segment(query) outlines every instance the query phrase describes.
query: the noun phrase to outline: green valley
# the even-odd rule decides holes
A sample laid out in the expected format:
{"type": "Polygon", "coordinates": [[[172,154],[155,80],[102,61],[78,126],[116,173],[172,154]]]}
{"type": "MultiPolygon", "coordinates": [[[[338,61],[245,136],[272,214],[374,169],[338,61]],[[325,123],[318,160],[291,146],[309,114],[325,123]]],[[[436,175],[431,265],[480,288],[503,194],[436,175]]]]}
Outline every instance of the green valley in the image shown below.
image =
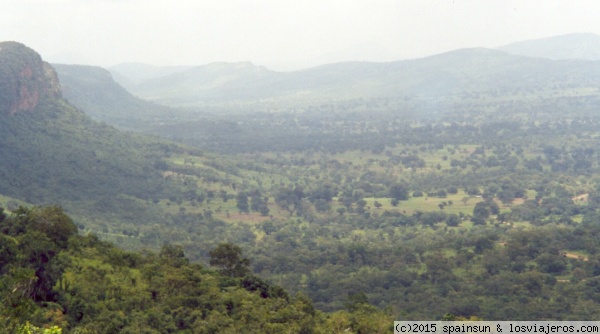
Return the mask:
{"type": "Polygon", "coordinates": [[[600,314],[600,238],[600,149],[599,84],[596,61],[529,58],[486,49],[462,50],[422,59],[385,64],[344,63],[284,74],[243,64],[216,64],[199,68],[171,68],[142,85],[155,102],[139,99],[117,84],[104,68],[56,64],[56,74],[30,49],[18,43],[1,43],[0,48],[0,108],[0,206],[5,208],[1,221],[0,268],[2,275],[0,297],[14,304],[1,310],[0,319],[14,328],[56,326],[68,333],[191,333],[238,332],[242,327],[251,332],[356,333],[389,333],[393,320],[485,319],[490,320],[592,320],[600,314]],[[192,102],[182,103],[183,95],[200,91],[192,102]],[[218,256],[224,252],[236,260],[231,264],[218,256]],[[163,90],[165,82],[183,86],[163,90]],[[224,83],[226,90],[216,89],[215,82],[224,83]],[[173,101],[168,108],[156,102],[173,101]],[[315,92],[305,91],[312,81],[315,92]]]}

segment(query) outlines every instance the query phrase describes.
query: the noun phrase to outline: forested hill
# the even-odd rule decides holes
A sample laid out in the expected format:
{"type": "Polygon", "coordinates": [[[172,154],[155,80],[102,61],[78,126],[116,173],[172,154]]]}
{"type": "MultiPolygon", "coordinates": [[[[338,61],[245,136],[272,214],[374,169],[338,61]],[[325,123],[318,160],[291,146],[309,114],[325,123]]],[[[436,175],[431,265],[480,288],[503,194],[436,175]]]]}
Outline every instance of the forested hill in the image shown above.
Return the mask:
{"type": "Polygon", "coordinates": [[[109,126],[95,122],[60,97],[60,86],[51,66],[43,62],[38,54],[20,43],[8,42],[0,44],[0,163],[0,194],[34,204],[54,203],[63,205],[79,221],[97,219],[105,223],[113,221],[143,221],[147,223],[162,221],[161,214],[147,204],[154,199],[165,198],[180,191],[172,183],[165,180],[162,173],[166,167],[165,158],[183,150],[178,146],[167,142],[120,132],[109,126]]]}
{"type": "Polygon", "coordinates": [[[186,71],[194,66],[157,66],[140,63],[123,63],[107,68],[113,75],[116,82],[128,89],[133,86],[152,79],[166,76],[174,73],[186,71]]]}
{"type": "Polygon", "coordinates": [[[143,100],[133,95],[113,80],[111,73],[107,70],[100,67],[76,65],[53,64],[60,80],[64,98],[84,111],[94,119],[116,126],[121,129],[142,131],[147,130],[158,123],[172,122],[176,117],[172,109],[143,100]]]}
{"type": "Polygon", "coordinates": [[[181,247],[165,244],[159,253],[128,253],[100,240],[93,235],[79,236],[75,224],[57,207],[38,207],[30,209],[19,208],[14,214],[8,215],[0,208],[0,326],[2,333],[200,333],[333,333],[345,331],[377,333],[390,332],[394,320],[390,316],[365,303],[361,298],[349,299],[348,310],[328,315],[315,310],[310,299],[303,294],[290,295],[280,287],[271,285],[250,273],[248,267],[249,259],[244,258],[239,247],[226,243],[218,245],[211,253],[212,270],[197,264],[190,264],[181,247]]]}
{"type": "Polygon", "coordinates": [[[239,102],[246,107],[250,102],[269,107],[318,105],[325,102],[365,99],[414,99],[425,101],[433,99],[458,100],[476,95],[509,98],[528,96],[551,96],[600,87],[600,67],[596,62],[580,60],[574,61],[542,59],[513,55],[497,50],[479,48],[458,50],[425,58],[385,63],[351,62],[325,65],[301,71],[289,72],[276,72],[248,63],[223,63],[204,65],[150,80],[130,88],[137,95],[145,99],[173,106],[208,106],[222,104],[234,105],[239,102]]]}

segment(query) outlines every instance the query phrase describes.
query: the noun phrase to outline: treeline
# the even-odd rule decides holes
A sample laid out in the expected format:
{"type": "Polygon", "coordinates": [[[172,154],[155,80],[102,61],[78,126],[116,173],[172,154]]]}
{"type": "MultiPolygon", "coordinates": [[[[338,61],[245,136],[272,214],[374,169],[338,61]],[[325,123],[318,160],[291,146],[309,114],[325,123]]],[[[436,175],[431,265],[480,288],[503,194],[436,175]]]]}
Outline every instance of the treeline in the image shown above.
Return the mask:
{"type": "Polygon", "coordinates": [[[366,105],[357,111],[340,111],[328,104],[298,110],[275,112],[211,113],[181,114],[189,120],[167,124],[158,124],[148,132],[210,150],[225,153],[322,151],[332,153],[360,150],[379,152],[399,144],[408,145],[462,144],[491,145],[498,143],[516,143],[534,138],[546,137],[549,132],[561,135],[579,135],[585,138],[597,128],[599,120],[594,110],[599,97],[557,97],[552,99],[499,101],[481,99],[473,103],[441,101],[428,109],[422,106],[405,105],[383,110],[371,109],[366,105]]]}

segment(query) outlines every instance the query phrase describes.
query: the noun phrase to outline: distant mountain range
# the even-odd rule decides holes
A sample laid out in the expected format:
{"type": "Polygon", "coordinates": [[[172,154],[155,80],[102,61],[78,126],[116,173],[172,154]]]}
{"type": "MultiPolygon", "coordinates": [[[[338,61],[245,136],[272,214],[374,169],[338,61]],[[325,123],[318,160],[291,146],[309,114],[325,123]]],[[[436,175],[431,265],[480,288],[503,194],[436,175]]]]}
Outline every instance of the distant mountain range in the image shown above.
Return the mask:
{"type": "Polygon", "coordinates": [[[594,60],[600,60],[600,36],[589,33],[584,33],[580,34],[570,34],[545,38],[518,42],[509,44],[498,48],[500,50],[516,55],[541,58],[556,59],[554,60],[565,59],[594,60]]]}
{"type": "MultiPolygon", "coordinates": [[[[172,68],[169,75],[155,77],[128,87],[136,95],[144,99],[171,106],[198,107],[255,103],[274,106],[311,105],[334,101],[343,101],[357,99],[454,99],[472,95],[517,96],[539,94],[563,94],[567,91],[595,91],[600,85],[600,63],[587,60],[537,58],[512,54],[501,50],[476,48],[458,50],[424,58],[384,63],[356,62],[334,63],[296,72],[277,72],[249,63],[216,63],[190,68],[172,68]]],[[[544,45],[559,45],[554,39],[546,42],[523,42],[520,48],[524,50],[526,45],[539,45],[528,47],[543,53],[544,45]]],[[[571,39],[559,38],[565,48],[579,40],[576,35],[571,39]]],[[[114,75],[125,75],[127,66],[123,65],[120,69],[112,68],[114,75]]],[[[503,47],[503,49],[518,50],[517,45],[503,47]]],[[[598,36],[590,35],[590,41],[598,36]]]]}
{"type": "MultiPolygon", "coordinates": [[[[253,112],[287,111],[292,112],[304,110],[323,115],[366,111],[383,112],[403,118],[450,119],[472,119],[475,115],[489,120],[508,112],[539,112],[538,117],[568,113],[583,114],[595,113],[600,95],[600,61],[580,59],[554,59],[516,55],[497,49],[474,48],[457,50],[424,58],[384,63],[352,62],[330,64],[293,72],[278,72],[246,62],[240,63],[217,63],[193,67],[158,67],[136,64],[125,64],[108,70],[97,67],[68,65],[55,65],[63,90],[64,97],[94,118],[119,127],[158,135],[207,148],[206,143],[216,138],[241,139],[243,128],[229,113],[241,112],[251,117],[253,112]],[[128,92],[114,78],[118,77],[117,69],[130,75],[128,92]]],[[[573,34],[570,39],[560,35],[556,40],[532,41],[535,45],[556,44],[560,41],[565,49],[580,42],[582,36],[573,34]]],[[[592,41],[596,35],[582,35],[592,41]]],[[[274,117],[266,117],[268,123],[274,117]]]]}
{"type": "Polygon", "coordinates": [[[114,80],[126,88],[129,89],[134,86],[154,78],[163,77],[174,73],[186,71],[194,66],[156,66],[138,63],[124,63],[107,68],[112,73],[114,80]]]}

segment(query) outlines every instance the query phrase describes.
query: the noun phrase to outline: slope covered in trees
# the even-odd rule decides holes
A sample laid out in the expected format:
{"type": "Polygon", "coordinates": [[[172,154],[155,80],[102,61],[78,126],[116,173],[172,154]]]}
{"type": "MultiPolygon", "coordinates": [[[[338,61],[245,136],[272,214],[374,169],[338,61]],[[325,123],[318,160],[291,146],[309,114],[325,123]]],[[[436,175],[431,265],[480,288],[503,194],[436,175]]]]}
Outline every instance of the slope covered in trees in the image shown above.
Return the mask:
{"type": "Polygon", "coordinates": [[[201,154],[198,150],[188,149],[167,141],[121,132],[110,126],[93,121],[86,115],[61,98],[60,85],[52,67],[42,61],[39,55],[22,44],[11,42],[0,43],[0,65],[2,89],[0,95],[0,158],[0,194],[33,204],[45,204],[60,203],[77,219],[80,227],[92,226],[98,231],[102,225],[107,233],[114,223],[121,227],[128,225],[129,230],[139,223],[156,224],[164,221],[164,212],[152,206],[153,201],[181,197],[184,191],[181,182],[165,178],[165,170],[169,167],[166,161],[171,155],[186,152],[201,154]]]}
{"type": "MultiPolygon", "coordinates": [[[[207,333],[279,333],[288,331],[297,333],[372,332],[391,331],[392,321],[388,315],[360,301],[353,302],[349,311],[325,314],[315,310],[310,299],[301,293],[291,297],[284,289],[269,284],[248,272],[236,272],[232,275],[222,275],[199,264],[190,264],[180,247],[165,244],[159,253],[128,253],[100,240],[93,235],[77,236],[77,228],[59,207],[38,207],[30,209],[20,208],[9,216],[0,209],[0,324],[6,332],[19,333],[36,328],[44,328],[53,333],[207,333]]],[[[240,249],[224,243],[216,249],[215,259],[233,258],[245,265],[249,260],[238,259],[240,249]]]]}
{"type": "MultiPolygon", "coordinates": [[[[178,119],[173,109],[159,105],[137,98],[115,82],[109,72],[103,68],[90,66],[53,64],[59,77],[64,96],[71,104],[75,105],[96,120],[104,122],[125,130],[146,131],[161,123],[171,123],[178,119]]],[[[178,112],[184,114],[183,110],[178,112]]]]}

